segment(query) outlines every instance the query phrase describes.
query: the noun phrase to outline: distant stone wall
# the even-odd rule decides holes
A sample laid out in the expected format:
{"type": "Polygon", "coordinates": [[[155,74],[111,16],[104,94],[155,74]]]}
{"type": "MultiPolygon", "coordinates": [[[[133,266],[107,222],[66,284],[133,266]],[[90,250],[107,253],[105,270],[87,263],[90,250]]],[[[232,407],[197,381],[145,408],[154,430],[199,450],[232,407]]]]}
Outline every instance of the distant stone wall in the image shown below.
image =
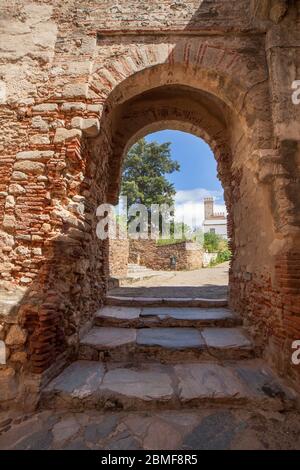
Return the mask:
{"type": "Polygon", "coordinates": [[[121,240],[123,239],[111,239],[108,244],[108,253],[109,261],[108,263],[109,277],[126,277],[127,275],[128,264],[129,254],[129,240],[127,239],[121,240]]]}
{"type": "Polygon", "coordinates": [[[175,244],[165,245],[161,246],[157,245],[155,241],[151,240],[130,240],[129,257],[129,262],[143,265],[154,270],[191,270],[201,268],[203,260],[203,253],[201,248],[198,244],[191,242],[179,242],[175,244]],[[171,258],[176,256],[176,267],[171,265],[171,258]]]}

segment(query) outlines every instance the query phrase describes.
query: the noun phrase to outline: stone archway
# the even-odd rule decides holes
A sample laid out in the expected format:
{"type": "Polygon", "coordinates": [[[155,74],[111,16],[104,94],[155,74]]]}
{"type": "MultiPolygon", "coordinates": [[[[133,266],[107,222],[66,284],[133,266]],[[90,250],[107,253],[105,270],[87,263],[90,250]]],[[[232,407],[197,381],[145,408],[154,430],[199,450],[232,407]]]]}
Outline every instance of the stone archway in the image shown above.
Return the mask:
{"type": "MultiPolygon", "coordinates": [[[[186,128],[206,138],[215,152],[230,214],[230,227],[235,255],[231,271],[231,304],[251,326],[254,335],[265,348],[268,358],[287,375],[298,381],[298,373],[290,364],[291,342],[299,332],[298,323],[291,318],[300,314],[294,299],[299,297],[299,255],[300,251],[297,183],[299,175],[297,129],[288,132],[282,124],[286,108],[280,100],[272,52],[279,51],[289,25],[272,27],[263,17],[245,24],[242,7],[235,6],[233,29],[243,17],[242,34],[235,36],[228,34],[228,6],[222,9],[225,27],[216,26],[218,34],[206,34],[200,11],[200,30],[168,29],[162,33],[140,29],[126,33],[122,27],[118,34],[103,27],[95,30],[94,19],[88,21],[88,34],[75,25],[72,61],[66,51],[64,30],[57,31],[55,20],[46,23],[52,40],[39,51],[34,39],[32,50],[46,64],[40,74],[41,65],[25,48],[22,81],[31,69],[37,83],[15,94],[15,83],[10,84],[10,74],[5,75],[8,92],[8,101],[4,113],[7,158],[3,160],[1,213],[3,217],[1,238],[3,247],[4,280],[8,289],[18,287],[7,310],[14,323],[4,322],[4,330],[1,334],[11,354],[6,369],[15,389],[8,399],[15,399],[19,378],[30,371],[48,377],[76,353],[80,335],[89,325],[97,308],[105,299],[104,249],[95,236],[95,209],[100,202],[114,202],[118,193],[122,155],[132,139],[167,122],[175,128],[186,128]],[[77,32],[84,36],[78,43],[77,32]]],[[[197,8],[189,6],[190,19],[197,8]]],[[[65,20],[72,24],[72,14],[65,20]]],[[[57,15],[65,15],[58,7],[57,15]]],[[[25,383],[22,378],[23,396],[25,383]]]]}

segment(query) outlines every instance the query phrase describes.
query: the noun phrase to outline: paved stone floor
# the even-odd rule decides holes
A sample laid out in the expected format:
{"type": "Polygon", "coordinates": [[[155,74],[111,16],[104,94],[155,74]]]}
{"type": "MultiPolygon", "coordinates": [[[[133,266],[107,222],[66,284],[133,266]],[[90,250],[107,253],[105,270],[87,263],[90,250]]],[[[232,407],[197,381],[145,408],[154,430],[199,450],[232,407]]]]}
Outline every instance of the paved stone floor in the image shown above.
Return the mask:
{"type": "Polygon", "coordinates": [[[148,279],[144,279],[133,284],[129,283],[125,284],[121,287],[112,289],[108,294],[117,296],[148,297],[194,297],[213,298],[217,299],[226,297],[228,288],[228,273],[229,263],[224,263],[212,268],[206,268],[190,271],[176,271],[164,272],[148,279]]]}
{"type": "Polygon", "coordinates": [[[13,449],[18,450],[25,449],[57,449],[78,450],[83,449],[102,450],[135,450],[139,449],[154,450],[159,450],[246,449],[254,450],[287,449],[293,449],[300,450],[300,414],[295,412],[258,412],[235,410],[231,410],[227,408],[192,410],[181,412],[174,411],[144,412],[127,413],[123,412],[108,412],[104,413],[93,411],[82,413],[61,413],[50,411],[45,411],[22,417],[15,416],[11,422],[4,414],[0,413],[0,449],[13,449]]]}

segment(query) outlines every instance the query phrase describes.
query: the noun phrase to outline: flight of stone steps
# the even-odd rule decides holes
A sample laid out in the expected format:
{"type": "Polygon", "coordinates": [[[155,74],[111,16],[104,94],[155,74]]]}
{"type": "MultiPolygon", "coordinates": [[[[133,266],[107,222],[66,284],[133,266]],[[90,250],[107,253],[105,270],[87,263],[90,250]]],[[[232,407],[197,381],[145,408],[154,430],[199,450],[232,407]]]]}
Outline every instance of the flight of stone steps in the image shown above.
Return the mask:
{"type": "Polygon", "coordinates": [[[49,408],[66,408],[75,410],[90,409],[123,409],[127,410],[176,409],[204,406],[221,406],[280,410],[291,409],[295,404],[296,396],[269,368],[262,360],[256,357],[254,345],[241,323],[240,319],[227,308],[225,300],[190,299],[163,299],[108,297],[106,306],[97,312],[93,327],[81,340],[77,360],[68,367],[43,390],[40,405],[49,408]]]}

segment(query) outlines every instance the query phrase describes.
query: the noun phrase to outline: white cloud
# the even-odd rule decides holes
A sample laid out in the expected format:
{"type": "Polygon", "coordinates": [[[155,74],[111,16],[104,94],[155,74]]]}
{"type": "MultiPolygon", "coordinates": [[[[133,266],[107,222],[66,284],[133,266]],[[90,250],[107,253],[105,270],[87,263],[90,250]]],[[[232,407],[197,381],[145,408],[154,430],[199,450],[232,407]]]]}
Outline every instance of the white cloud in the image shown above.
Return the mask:
{"type": "Polygon", "coordinates": [[[214,208],[214,212],[224,212],[226,215],[226,208],[223,199],[223,191],[209,191],[204,188],[196,188],[191,190],[184,190],[178,191],[175,197],[175,219],[178,221],[182,221],[192,227],[201,227],[204,220],[204,204],[203,199],[206,197],[213,197],[215,201],[214,208]]]}
{"type": "Polygon", "coordinates": [[[194,201],[194,202],[198,202],[203,201],[204,198],[208,197],[212,197],[217,201],[222,201],[223,203],[223,191],[210,191],[204,188],[194,188],[196,189],[178,190],[175,196],[176,204],[179,204],[194,201]]]}

